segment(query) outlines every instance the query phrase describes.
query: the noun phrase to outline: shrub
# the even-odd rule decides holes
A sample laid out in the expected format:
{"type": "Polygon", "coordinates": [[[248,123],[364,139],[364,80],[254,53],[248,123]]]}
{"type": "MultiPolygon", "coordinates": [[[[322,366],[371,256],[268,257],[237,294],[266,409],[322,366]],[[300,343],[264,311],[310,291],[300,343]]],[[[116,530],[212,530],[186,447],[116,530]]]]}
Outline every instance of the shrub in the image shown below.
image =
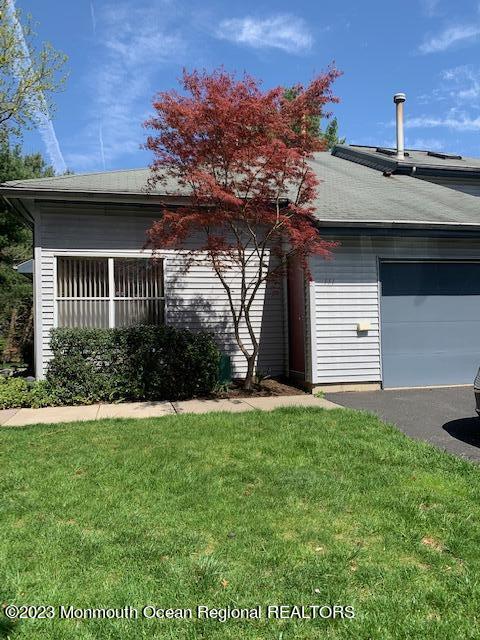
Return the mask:
{"type": "Polygon", "coordinates": [[[102,401],[141,400],[178,400],[211,393],[217,383],[220,353],[211,335],[203,332],[193,333],[187,330],[166,326],[138,326],[133,327],[110,329],[56,329],[52,331],[51,348],[54,356],[47,369],[47,382],[50,389],[54,389],[57,401],[66,404],[81,404],[102,401]]]}
{"type": "Polygon", "coordinates": [[[55,391],[46,380],[29,382],[22,378],[14,378],[16,377],[5,378],[0,376],[0,409],[31,407],[35,408],[60,405],[61,401],[57,396],[55,391]]]}
{"type": "Polygon", "coordinates": [[[23,378],[5,378],[0,375],[0,409],[14,408],[30,406],[30,386],[23,378]]]}
{"type": "Polygon", "coordinates": [[[39,380],[32,383],[31,385],[29,401],[29,406],[33,408],[37,408],[62,405],[62,403],[55,390],[49,382],[45,380],[39,380]]]}

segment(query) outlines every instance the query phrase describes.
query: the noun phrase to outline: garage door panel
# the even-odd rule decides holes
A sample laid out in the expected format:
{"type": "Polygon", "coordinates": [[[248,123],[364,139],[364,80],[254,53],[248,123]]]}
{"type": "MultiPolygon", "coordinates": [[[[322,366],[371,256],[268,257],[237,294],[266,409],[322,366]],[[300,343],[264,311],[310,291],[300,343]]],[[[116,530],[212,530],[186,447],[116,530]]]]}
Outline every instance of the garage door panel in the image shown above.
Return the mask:
{"type": "Polygon", "coordinates": [[[385,387],[442,385],[471,383],[480,364],[480,263],[450,262],[422,262],[409,263],[393,262],[381,264],[382,299],[381,304],[381,328],[383,383],[385,387]]]}
{"type": "Polygon", "coordinates": [[[407,322],[429,323],[434,322],[462,322],[471,318],[476,323],[480,318],[480,295],[478,296],[460,296],[456,297],[444,296],[437,296],[423,297],[413,296],[383,297],[382,302],[382,316],[385,315],[387,323],[399,324],[407,322]]]}
{"type": "Polygon", "coordinates": [[[474,354],[429,354],[428,359],[422,354],[409,354],[384,355],[383,360],[384,372],[389,372],[384,384],[385,388],[405,387],[466,384],[472,383],[479,366],[478,357],[474,354]]]}
{"type": "Polygon", "coordinates": [[[393,324],[384,325],[382,332],[382,350],[384,354],[403,354],[422,353],[424,358],[439,353],[452,354],[450,353],[468,354],[476,351],[469,344],[473,345],[478,338],[479,325],[475,322],[463,322],[460,327],[458,322],[441,322],[433,324],[428,322],[422,323],[406,322],[397,325],[393,324]]]}
{"type": "Polygon", "coordinates": [[[382,264],[382,295],[387,296],[425,296],[444,295],[449,296],[480,295],[480,262],[407,262],[403,263],[387,262],[382,264]]]}

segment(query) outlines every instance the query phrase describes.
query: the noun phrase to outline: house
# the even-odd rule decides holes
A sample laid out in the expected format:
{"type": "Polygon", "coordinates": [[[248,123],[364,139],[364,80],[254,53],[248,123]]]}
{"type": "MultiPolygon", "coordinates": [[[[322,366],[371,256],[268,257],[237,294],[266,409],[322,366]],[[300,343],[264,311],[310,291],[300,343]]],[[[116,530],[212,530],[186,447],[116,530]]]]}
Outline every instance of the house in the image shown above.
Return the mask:
{"type": "MultiPolygon", "coordinates": [[[[316,208],[320,235],[340,241],[332,260],[311,259],[312,282],[305,281],[302,270],[293,264],[282,286],[267,284],[261,289],[254,310],[254,326],[262,344],[257,369],[272,375],[287,374],[305,381],[312,388],[353,390],[471,383],[480,362],[480,187],[480,160],[427,151],[403,150],[402,122],[398,124],[397,149],[387,149],[340,145],[330,153],[317,153],[311,165],[321,181],[316,208]]],[[[120,326],[137,322],[165,322],[192,329],[204,328],[214,332],[222,349],[231,356],[234,375],[245,374],[246,364],[235,343],[224,291],[210,267],[196,264],[187,272],[185,252],[160,251],[160,260],[153,263],[144,247],[146,230],[158,216],[161,201],[172,205],[184,203],[189,196],[172,186],[163,193],[146,191],[148,169],[8,182],[0,187],[1,197],[32,225],[34,232],[35,348],[37,377],[43,377],[51,354],[49,344],[50,330],[57,326],[120,326]]]]}

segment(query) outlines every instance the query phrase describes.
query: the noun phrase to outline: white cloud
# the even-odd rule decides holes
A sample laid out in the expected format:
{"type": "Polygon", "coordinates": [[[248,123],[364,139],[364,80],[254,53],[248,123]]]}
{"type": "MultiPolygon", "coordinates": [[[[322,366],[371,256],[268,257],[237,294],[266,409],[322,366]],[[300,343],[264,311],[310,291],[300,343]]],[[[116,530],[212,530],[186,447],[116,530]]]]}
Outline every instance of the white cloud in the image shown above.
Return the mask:
{"type": "MultiPolygon", "coordinates": [[[[406,129],[412,131],[425,129],[424,133],[419,130],[419,136],[416,140],[409,136],[408,145],[440,150],[452,147],[451,138],[452,131],[463,135],[455,143],[456,147],[467,146],[471,143],[472,137],[469,133],[480,131],[480,69],[471,65],[462,65],[443,70],[440,74],[437,86],[427,93],[416,98],[413,104],[417,105],[418,113],[406,118],[405,125],[406,129]],[[436,137],[429,138],[427,130],[436,129],[445,136],[444,142],[436,137]],[[427,104],[430,108],[426,113],[427,104]]],[[[392,119],[387,125],[393,128],[395,123],[392,119]]]]}
{"type": "Polygon", "coordinates": [[[304,20],[292,15],[278,15],[263,19],[249,17],[222,20],[216,32],[217,37],[256,48],[277,48],[289,53],[300,53],[310,50],[313,44],[313,38],[304,20]]]}
{"type": "Polygon", "coordinates": [[[102,125],[100,125],[99,130],[99,137],[100,153],[102,161],[102,165],[104,170],[106,169],[106,165],[105,154],[103,138],[103,129],[102,125]]]}
{"type": "Polygon", "coordinates": [[[96,33],[96,19],[94,6],[93,2],[90,2],[90,9],[92,26],[92,30],[95,35],[96,33]]]}
{"type": "Polygon", "coordinates": [[[431,17],[437,14],[438,7],[439,3],[439,0],[420,0],[424,13],[429,17],[431,17]]]}
{"type": "Polygon", "coordinates": [[[88,80],[93,97],[87,125],[71,143],[76,150],[66,157],[71,165],[80,171],[112,166],[118,157],[136,153],[146,137],[141,125],[150,113],[150,99],[155,90],[154,83],[155,74],[166,64],[175,62],[183,55],[185,47],[183,40],[169,19],[169,1],[165,0],[160,3],[149,0],[148,4],[137,4],[134,8],[127,2],[105,7],[96,17],[96,29],[100,49],[94,68],[90,70],[88,80]]]}
{"type": "Polygon", "coordinates": [[[471,117],[464,113],[455,113],[454,109],[446,116],[441,117],[431,116],[423,116],[406,119],[405,124],[405,128],[434,128],[441,127],[462,132],[471,131],[476,131],[480,130],[480,116],[476,117],[471,117]]]}
{"type": "Polygon", "coordinates": [[[444,51],[457,44],[474,40],[480,35],[480,25],[476,24],[464,25],[450,27],[438,34],[427,39],[419,47],[419,52],[425,54],[444,51]]]}
{"type": "Polygon", "coordinates": [[[444,89],[447,91],[450,97],[457,102],[467,102],[472,101],[477,102],[480,97],[480,72],[471,65],[462,65],[451,69],[444,70],[442,73],[442,79],[445,85],[444,89]]]}
{"type": "MultiPolygon", "coordinates": [[[[45,145],[49,160],[56,173],[62,174],[66,171],[66,167],[65,163],[51,118],[50,119],[49,110],[44,95],[40,92],[35,101],[30,102],[33,109],[36,126],[45,145]]],[[[7,4],[10,20],[23,52],[23,58],[20,64],[21,68],[17,68],[16,78],[20,76],[20,73],[31,66],[30,53],[24,35],[22,27],[16,16],[14,0],[8,0],[7,4]]]]}
{"type": "Polygon", "coordinates": [[[417,96],[416,100],[416,104],[425,105],[430,105],[434,102],[442,102],[455,108],[463,108],[468,107],[472,109],[478,109],[480,106],[480,68],[469,64],[465,64],[456,67],[443,70],[440,74],[438,83],[436,87],[424,94],[417,96]]]}
{"type": "Polygon", "coordinates": [[[411,138],[408,136],[406,136],[406,144],[405,146],[409,149],[419,149],[435,151],[439,151],[444,150],[444,144],[441,140],[434,138],[427,138],[419,137],[411,138]]]}

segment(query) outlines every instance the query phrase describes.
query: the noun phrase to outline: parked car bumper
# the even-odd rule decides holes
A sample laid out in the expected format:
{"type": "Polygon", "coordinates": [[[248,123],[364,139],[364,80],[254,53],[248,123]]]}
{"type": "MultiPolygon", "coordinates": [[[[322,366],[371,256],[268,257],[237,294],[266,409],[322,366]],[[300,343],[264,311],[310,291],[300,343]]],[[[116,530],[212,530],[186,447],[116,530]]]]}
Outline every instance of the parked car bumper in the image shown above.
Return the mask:
{"type": "Polygon", "coordinates": [[[477,413],[480,417],[480,389],[475,389],[475,393],[476,411],[477,413]]]}
{"type": "Polygon", "coordinates": [[[480,416],[480,368],[475,379],[474,384],[474,390],[476,406],[476,411],[479,416],[480,416]]]}
{"type": "Polygon", "coordinates": [[[480,416],[480,391],[479,389],[475,389],[475,393],[476,409],[477,414],[480,416]]]}

